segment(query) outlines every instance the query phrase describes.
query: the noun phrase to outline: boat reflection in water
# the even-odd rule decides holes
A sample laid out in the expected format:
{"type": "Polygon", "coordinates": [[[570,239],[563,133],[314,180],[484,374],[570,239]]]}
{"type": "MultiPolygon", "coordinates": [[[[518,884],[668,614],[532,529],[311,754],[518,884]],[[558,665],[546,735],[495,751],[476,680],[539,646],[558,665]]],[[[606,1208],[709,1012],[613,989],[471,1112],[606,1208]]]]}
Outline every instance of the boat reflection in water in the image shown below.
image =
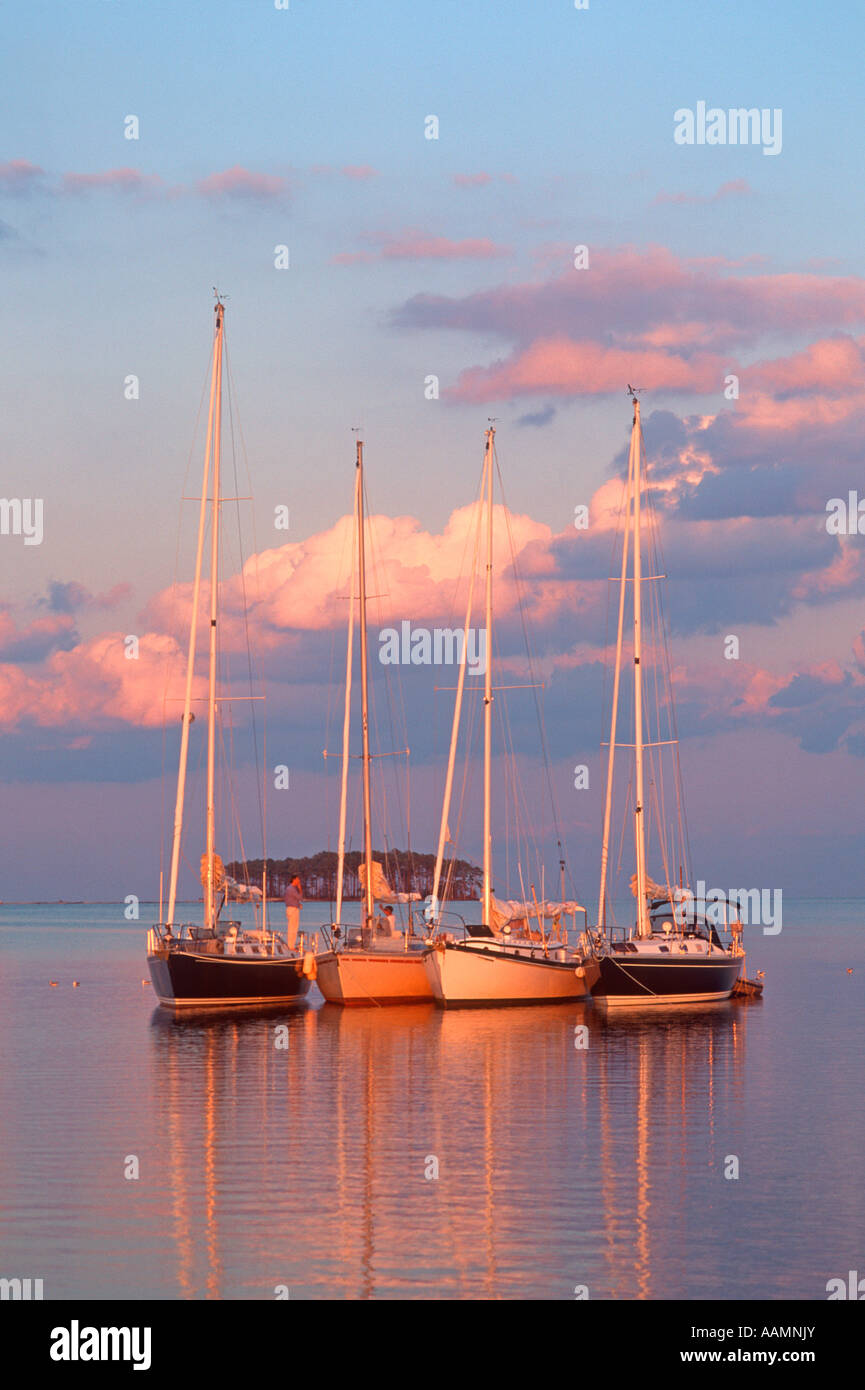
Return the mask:
{"type": "Polygon", "coordinates": [[[735,1184],[725,1183],[725,1160],[733,1135],[740,1147],[743,1141],[744,1050],[748,1004],[721,1002],[663,1007],[656,1004],[623,1012],[594,1011],[592,1043],[596,1046],[597,1081],[594,1119],[599,1149],[602,1274],[601,1296],[627,1300],[714,1297],[723,1286],[722,1267],[728,1257],[722,1236],[727,1234],[725,1209],[735,1184]]]}
{"type": "Polygon", "coordinates": [[[583,1004],[477,1012],[437,1010],[433,1004],[363,1010],[265,1009],[256,1016],[155,1016],[150,1038],[159,1079],[159,1120],[171,1271],[164,1297],[290,1298],[573,1299],[585,1287],[591,1299],[734,1296],[742,1252],[716,1236],[733,1221],[736,1182],[724,1182],[725,1157],[743,1147],[743,1066],[748,1004],[724,1003],[608,1014],[583,1004]]]}

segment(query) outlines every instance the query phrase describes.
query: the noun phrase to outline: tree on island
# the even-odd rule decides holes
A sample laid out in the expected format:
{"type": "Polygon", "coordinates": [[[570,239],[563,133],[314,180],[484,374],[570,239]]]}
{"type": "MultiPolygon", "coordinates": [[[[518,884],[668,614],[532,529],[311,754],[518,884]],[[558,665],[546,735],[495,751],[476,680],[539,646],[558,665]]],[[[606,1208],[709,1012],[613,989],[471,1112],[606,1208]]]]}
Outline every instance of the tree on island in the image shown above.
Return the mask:
{"type": "MultiPolygon", "coordinates": [[[[334,851],[324,850],[310,856],[267,859],[267,895],[271,898],[282,898],[292,878],[297,875],[301,880],[305,899],[317,901],[331,901],[335,898],[338,854],[334,851]]],[[[432,891],[436,855],[392,849],[388,851],[373,850],[373,858],[382,864],[385,874],[393,889],[398,892],[418,892],[425,897],[432,891]]],[[[482,877],[481,869],[467,861],[457,858],[453,863],[449,897],[457,902],[478,899],[482,877]]],[[[358,869],[364,858],[363,851],[352,850],[345,853],[343,894],[346,900],[360,900],[361,894],[358,869]]],[[[261,886],[265,862],[261,858],[242,862],[235,861],[225,865],[227,874],[238,881],[261,886]]],[[[442,887],[447,880],[452,860],[444,859],[442,873],[442,887]]]]}

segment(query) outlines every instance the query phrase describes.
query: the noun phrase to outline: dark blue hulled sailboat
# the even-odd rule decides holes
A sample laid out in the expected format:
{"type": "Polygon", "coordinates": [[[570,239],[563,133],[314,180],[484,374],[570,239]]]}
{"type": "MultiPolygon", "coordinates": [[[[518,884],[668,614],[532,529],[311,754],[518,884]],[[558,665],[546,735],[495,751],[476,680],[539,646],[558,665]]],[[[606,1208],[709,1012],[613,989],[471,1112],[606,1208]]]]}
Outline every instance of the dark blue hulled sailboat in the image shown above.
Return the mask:
{"type": "Polygon", "coordinates": [[[224,305],[217,295],[211,375],[209,413],[202,485],[174,824],[167,912],[163,921],[149,930],[147,938],[147,961],[154,989],[161,1005],[178,1008],[271,1004],[299,999],[307,993],[315,971],[314,952],[290,946],[284,937],[267,930],[264,888],[246,893],[261,898],[260,925],[252,931],[222,917],[232,886],[215,851],[215,773],[217,734],[217,672],[219,595],[220,471],[224,305]],[[209,665],[206,818],[206,848],[201,860],[204,911],[201,925],[175,922],[190,727],[194,717],[191,708],[205,535],[210,497],[209,665]]]}
{"type": "MultiPolygon", "coordinates": [[[[642,505],[645,477],[639,401],[633,391],[633,419],[629,454],[610,735],[597,929],[593,935],[598,974],[590,988],[593,999],[608,1004],[639,1006],[710,1002],[729,998],[746,963],[737,922],[726,945],[708,911],[699,912],[692,893],[682,885],[671,886],[668,871],[665,884],[655,883],[647,873],[647,806],[643,760],[663,747],[678,748],[672,716],[669,739],[656,738],[647,740],[644,729],[642,610],[642,505]],[[616,929],[609,924],[607,881],[609,857],[611,809],[627,586],[632,585],[633,616],[634,726],[634,831],[636,870],[630,885],[636,901],[636,922],[633,927],[616,929]],[[632,551],[632,574],[628,573],[630,547],[632,551]]],[[[660,825],[663,782],[661,774],[651,778],[660,825]]],[[[678,760],[675,773],[680,829],[684,822],[678,760]]],[[[668,841],[659,830],[659,845],[667,871],[668,841]]],[[[656,608],[659,644],[665,642],[659,604],[656,608]]],[[[657,581],[664,576],[653,573],[645,578],[657,581]]],[[[669,680],[669,667],[665,661],[664,672],[669,680]]],[[[672,688],[667,693],[672,711],[672,688]]]]}

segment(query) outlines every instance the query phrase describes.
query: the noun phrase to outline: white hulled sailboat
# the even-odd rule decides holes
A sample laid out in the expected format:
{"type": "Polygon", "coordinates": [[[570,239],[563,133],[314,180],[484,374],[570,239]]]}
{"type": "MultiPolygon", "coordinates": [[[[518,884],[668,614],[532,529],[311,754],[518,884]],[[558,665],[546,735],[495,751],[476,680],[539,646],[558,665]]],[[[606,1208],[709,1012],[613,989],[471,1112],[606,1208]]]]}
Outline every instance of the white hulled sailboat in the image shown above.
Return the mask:
{"type": "MultiPolygon", "coordinates": [[[[461,940],[456,932],[443,929],[438,898],[448,820],[465,675],[465,660],[460,664],[434,880],[428,911],[431,924],[438,929],[424,958],[429,983],[437,1003],[444,1007],[562,1002],[586,997],[597,969],[585,946],[574,950],[561,926],[564,915],[582,910],[577,903],[539,903],[533,895],[532,901],[501,903],[494,897],[492,883],[491,765],[492,761],[492,668],[494,449],[495,429],[492,423],[486,433],[482,487],[483,517],[486,523],[484,720],[482,924],[466,927],[461,940]],[[547,932],[543,923],[552,917],[554,930],[547,932]]],[[[469,587],[463,647],[467,651],[472,602],[473,581],[469,587]]]]}
{"type": "MultiPolygon", "coordinates": [[[[632,390],[633,416],[629,455],[615,660],[595,951],[598,973],[592,985],[592,997],[607,1004],[639,1006],[702,1002],[726,999],[731,995],[746,961],[738,932],[727,946],[723,944],[716,925],[696,903],[692,892],[673,876],[660,827],[662,808],[658,807],[659,843],[664,858],[665,878],[663,885],[651,880],[647,870],[647,807],[644,766],[646,753],[666,745],[677,747],[677,738],[647,740],[644,724],[642,585],[647,582],[642,573],[646,480],[639,400],[632,390]],[[627,930],[612,927],[608,883],[611,816],[627,586],[631,584],[633,597],[634,835],[636,870],[630,885],[636,900],[636,924],[627,930]],[[628,574],[630,549],[632,553],[632,573],[628,574]]],[[[682,823],[682,797],[677,759],[675,772],[682,823]]],[[[654,797],[660,802],[661,780],[652,778],[654,797]]],[[[666,641],[658,612],[658,643],[666,641]]],[[[666,693],[672,710],[672,688],[666,693]]],[[[657,580],[664,576],[652,575],[646,579],[657,580]]],[[[680,862],[686,858],[683,844],[680,862]]]]}

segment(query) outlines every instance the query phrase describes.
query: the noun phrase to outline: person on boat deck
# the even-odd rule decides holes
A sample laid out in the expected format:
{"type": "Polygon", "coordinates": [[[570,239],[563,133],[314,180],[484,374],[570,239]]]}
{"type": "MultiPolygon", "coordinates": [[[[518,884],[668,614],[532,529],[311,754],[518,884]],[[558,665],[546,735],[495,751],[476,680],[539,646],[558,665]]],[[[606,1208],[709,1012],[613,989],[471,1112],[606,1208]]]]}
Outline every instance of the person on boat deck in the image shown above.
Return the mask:
{"type": "Polygon", "coordinates": [[[285,892],[284,899],[286,910],[286,938],[289,949],[294,949],[299,929],[300,912],[303,905],[301,882],[299,876],[294,876],[285,892]]]}
{"type": "Polygon", "coordinates": [[[385,905],[383,909],[382,914],[375,919],[375,927],[376,935],[382,937],[393,937],[394,933],[394,923],[393,908],[389,905],[385,905]]]}

